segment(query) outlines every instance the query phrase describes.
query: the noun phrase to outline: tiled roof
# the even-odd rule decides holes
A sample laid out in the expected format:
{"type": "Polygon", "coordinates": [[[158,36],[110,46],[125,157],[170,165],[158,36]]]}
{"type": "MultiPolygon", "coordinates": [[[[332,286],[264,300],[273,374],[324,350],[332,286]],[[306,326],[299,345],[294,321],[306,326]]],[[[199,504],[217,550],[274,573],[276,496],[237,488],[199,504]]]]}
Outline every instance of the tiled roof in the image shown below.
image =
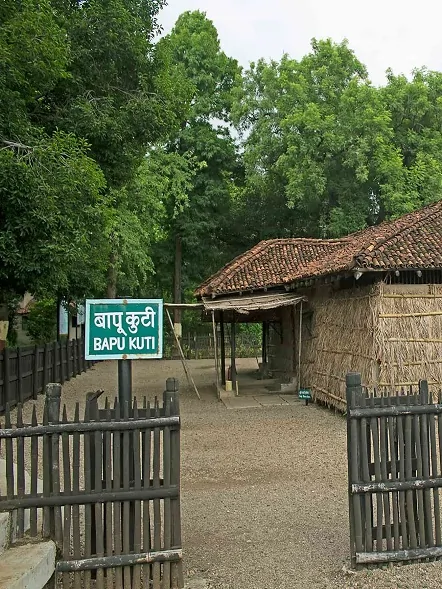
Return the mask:
{"type": "Polygon", "coordinates": [[[385,222],[377,226],[371,227],[338,240],[325,240],[300,238],[278,239],[262,241],[250,250],[236,258],[202,284],[196,291],[197,296],[219,295],[275,287],[295,282],[303,279],[333,274],[357,268],[377,269],[434,268],[442,268],[442,200],[422,209],[403,216],[392,222],[385,222]]]}

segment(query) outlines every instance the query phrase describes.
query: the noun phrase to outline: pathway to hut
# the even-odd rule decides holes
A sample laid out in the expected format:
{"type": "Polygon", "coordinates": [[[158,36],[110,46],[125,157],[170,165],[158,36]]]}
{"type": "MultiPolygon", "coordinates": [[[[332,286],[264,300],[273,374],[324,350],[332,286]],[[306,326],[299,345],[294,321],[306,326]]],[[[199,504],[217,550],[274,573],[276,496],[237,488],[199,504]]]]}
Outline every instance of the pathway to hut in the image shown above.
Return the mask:
{"type": "MultiPolygon", "coordinates": [[[[188,589],[229,589],[392,588],[440,587],[442,567],[441,563],[396,567],[390,569],[347,573],[349,548],[348,533],[346,458],[346,424],[342,416],[314,405],[306,406],[301,402],[229,410],[215,398],[213,360],[191,361],[191,368],[202,398],[199,402],[191,388],[187,387],[180,361],[134,361],[134,394],[140,396],[162,394],[166,377],[178,377],[182,383],[181,410],[183,419],[182,442],[182,485],[183,541],[188,589]]],[[[77,400],[83,400],[86,392],[102,388],[111,398],[117,394],[117,362],[105,362],[64,385],[62,401],[72,410],[77,400]]],[[[253,360],[239,360],[240,367],[253,369],[257,362],[253,360]]]]}

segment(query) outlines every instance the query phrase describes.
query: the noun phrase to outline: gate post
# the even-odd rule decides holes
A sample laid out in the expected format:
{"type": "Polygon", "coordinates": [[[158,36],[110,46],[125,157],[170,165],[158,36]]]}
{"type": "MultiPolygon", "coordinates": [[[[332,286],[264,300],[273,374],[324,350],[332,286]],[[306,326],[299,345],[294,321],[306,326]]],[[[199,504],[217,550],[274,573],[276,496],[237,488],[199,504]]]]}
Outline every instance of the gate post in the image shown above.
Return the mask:
{"type": "Polygon", "coordinates": [[[352,484],[360,480],[359,467],[359,455],[358,424],[356,420],[351,418],[351,410],[355,407],[357,398],[361,396],[362,392],[361,374],[357,373],[351,372],[346,375],[347,425],[347,447],[348,469],[348,487],[349,509],[350,541],[351,564],[352,568],[356,568],[356,552],[361,552],[363,544],[362,523],[362,519],[360,498],[352,493],[352,484]]]}
{"type": "MultiPolygon", "coordinates": [[[[58,447],[58,435],[43,435],[43,467],[44,475],[43,479],[44,495],[48,496],[54,492],[54,473],[59,472],[58,447]]],[[[48,425],[59,423],[60,407],[62,386],[57,383],[50,383],[46,385],[45,394],[45,412],[48,425]]],[[[60,540],[59,536],[61,528],[61,511],[60,507],[49,507],[44,509],[43,524],[44,536],[53,538],[57,536],[56,540],[60,540]],[[55,522],[56,518],[60,520],[55,522]]]]}

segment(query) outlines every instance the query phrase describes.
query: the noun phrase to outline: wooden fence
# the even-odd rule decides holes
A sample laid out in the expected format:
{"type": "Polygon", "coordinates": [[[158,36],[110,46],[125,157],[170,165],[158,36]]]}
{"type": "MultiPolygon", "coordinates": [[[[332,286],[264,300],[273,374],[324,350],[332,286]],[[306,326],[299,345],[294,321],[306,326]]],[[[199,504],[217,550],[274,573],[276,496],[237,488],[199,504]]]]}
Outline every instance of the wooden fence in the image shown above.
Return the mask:
{"type": "Polygon", "coordinates": [[[347,427],[351,555],[353,566],[365,564],[437,558],[442,557],[441,516],[440,490],[442,486],[441,460],[442,452],[442,404],[433,402],[429,398],[427,381],[421,381],[418,390],[390,396],[370,394],[362,389],[360,374],[350,373],[347,377],[347,427]]]}
{"type": "Polygon", "coordinates": [[[77,402],[73,419],[69,419],[65,406],[60,417],[60,385],[48,384],[43,423],[39,426],[34,406],[31,425],[23,423],[21,404],[17,409],[16,427],[12,427],[10,410],[6,410],[4,428],[0,430],[0,438],[6,459],[7,489],[0,489],[0,512],[17,510],[17,537],[40,536],[52,539],[57,546],[56,581],[61,580],[64,588],[84,589],[111,587],[138,589],[145,587],[156,589],[183,587],[180,512],[180,427],[178,381],[168,378],[161,407],[156,399],[152,406],[144,399],[141,408],[134,399],[133,407],[122,407],[116,400],[112,409],[106,399],[104,409],[98,410],[97,394],[89,394],[83,421],[77,402]]]}
{"type": "MultiPolygon", "coordinates": [[[[186,359],[215,359],[214,339],[212,334],[195,334],[187,333],[182,336],[181,343],[186,359]]],[[[236,336],[236,358],[247,358],[260,357],[262,352],[261,347],[261,336],[248,333],[238,333],[236,336]]],[[[165,339],[165,344],[164,357],[169,359],[173,357],[175,347],[173,335],[168,335],[165,339]]],[[[230,342],[230,336],[226,334],[225,339],[226,353],[226,357],[229,358],[231,353],[230,342]]],[[[220,349],[221,340],[218,333],[217,338],[218,351],[220,349]]]]}
{"type": "Polygon", "coordinates": [[[38,394],[43,391],[49,382],[58,382],[63,383],[91,367],[95,363],[85,360],[85,348],[83,339],[49,343],[42,346],[33,346],[21,348],[6,348],[0,355],[0,412],[4,412],[7,404],[14,406],[32,398],[36,399],[38,394]]]}

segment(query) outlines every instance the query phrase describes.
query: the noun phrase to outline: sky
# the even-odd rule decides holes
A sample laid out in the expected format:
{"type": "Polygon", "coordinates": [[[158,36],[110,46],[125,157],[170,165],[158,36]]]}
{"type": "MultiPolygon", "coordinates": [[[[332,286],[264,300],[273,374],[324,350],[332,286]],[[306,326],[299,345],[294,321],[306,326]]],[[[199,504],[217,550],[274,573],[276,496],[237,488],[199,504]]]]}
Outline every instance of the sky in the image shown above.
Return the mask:
{"type": "Polygon", "coordinates": [[[385,83],[385,72],[390,66],[396,74],[402,73],[409,75],[414,68],[425,66],[430,69],[442,70],[442,37],[441,32],[442,4],[440,0],[241,0],[168,0],[169,5],[162,10],[160,20],[165,33],[169,32],[179,15],[186,10],[202,10],[213,21],[218,31],[223,49],[229,56],[237,59],[243,67],[260,58],[279,60],[285,52],[297,60],[309,52],[311,38],[331,38],[338,43],[346,38],[359,59],[366,65],[371,81],[377,85],[385,83]]]}

